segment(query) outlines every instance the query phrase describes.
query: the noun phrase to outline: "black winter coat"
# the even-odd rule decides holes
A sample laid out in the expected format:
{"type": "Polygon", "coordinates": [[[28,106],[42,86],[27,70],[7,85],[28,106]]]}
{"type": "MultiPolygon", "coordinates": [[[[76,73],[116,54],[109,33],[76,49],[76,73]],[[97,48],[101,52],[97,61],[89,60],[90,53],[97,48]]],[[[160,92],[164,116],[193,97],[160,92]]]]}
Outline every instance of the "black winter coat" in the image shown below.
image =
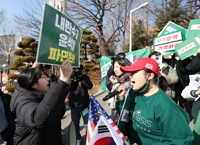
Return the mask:
{"type": "Polygon", "coordinates": [[[184,88],[189,84],[189,75],[195,74],[200,71],[200,54],[197,54],[197,55],[192,58],[193,59],[187,58],[184,60],[183,61],[179,60],[178,60],[176,64],[176,68],[179,78],[180,81],[177,86],[178,86],[177,92],[178,91],[180,94],[184,88]]]}
{"type": "Polygon", "coordinates": [[[50,88],[46,94],[38,91],[32,91],[26,90],[18,86],[12,96],[11,103],[11,109],[16,115],[16,128],[14,138],[14,145],[62,145],[61,132],[61,119],[64,115],[65,111],[64,101],[69,91],[69,85],[61,80],[57,80],[59,81],[53,83],[50,88]]]}
{"type": "Polygon", "coordinates": [[[2,100],[4,106],[5,112],[6,117],[8,122],[8,126],[5,130],[1,132],[1,136],[3,137],[4,141],[8,142],[7,143],[7,145],[13,145],[13,138],[15,130],[15,124],[14,122],[15,116],[12,112],[11,114],[10,108],[10,104],[11,96],[3,93],[4,92],[0,91],[0,96],[2,100]]]}
{"type": "Polygon", "coordinates": [[[68,83],[69,83],[70,87],[69,100],[69,106],[72,107],[85,107],[89,106],[90,102],[88,91],[89,90],[93,87],[93,85],[90,79],[87,75],[83,74],[82,77],[77,80],[75,80],[74,76],[71,76],[71,77],[68,83]],[[81,84],[80,92],[77,95],[75,92],[75,90],[76,92],[79,86],[79,81],[81,84]]]}

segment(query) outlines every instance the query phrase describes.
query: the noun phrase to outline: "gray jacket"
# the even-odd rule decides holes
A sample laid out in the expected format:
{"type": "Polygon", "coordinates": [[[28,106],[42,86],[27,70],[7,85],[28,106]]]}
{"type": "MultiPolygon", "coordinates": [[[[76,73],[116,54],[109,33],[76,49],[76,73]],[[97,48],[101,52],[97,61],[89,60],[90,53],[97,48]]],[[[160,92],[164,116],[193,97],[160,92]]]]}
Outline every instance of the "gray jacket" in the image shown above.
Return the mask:
{"type": "Polygon", "coordinates": [[[167,81],[167,82],[169,86],[166,92],[171,98],[175,98],[176,95],[175,84],[178,83],[178,79],[179,79],[175,71],[171,66],[166,63],[162,63],[164,64],[164,67],[162,69],[162,73],[164,73],[164,76],[167,81]]]}

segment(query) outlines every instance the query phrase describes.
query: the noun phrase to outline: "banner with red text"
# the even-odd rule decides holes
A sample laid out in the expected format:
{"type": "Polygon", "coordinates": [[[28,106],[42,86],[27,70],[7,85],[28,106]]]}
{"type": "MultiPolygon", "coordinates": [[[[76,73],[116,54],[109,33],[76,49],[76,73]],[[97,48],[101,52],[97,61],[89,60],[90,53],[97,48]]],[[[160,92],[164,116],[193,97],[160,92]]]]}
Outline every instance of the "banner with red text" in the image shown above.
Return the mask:
{"type": "Polygon", "coordinates": [[[154,50],[163,54],[171,54],[175,53],[175,46],[176,46],[182,42],[182,41],[186,39],[185,31],[183,30],[177,30],[179,31],[172,32],[165,35],[164,35],[157,37],[154,38],[153,41],[154,50]]]}
{"type": "Polygon", "coordinates": [[[190,23],[188,29],[187,37],[199,37],[200,35],[200,19],[193,19],[195,20],[190,20],[190,23]]]}
{"type": "Polygon", "coordinates": [[[183,60],[191,56],[192,56],[192,55],[197,53],[197,51],[200,47],[199,43],[194,39],[196,38],[186,38],[188,39],[184,41],[180,44],[176,46],[175,47],[176,50],[178,55],[179,56],[181,60],[183,60]]]}

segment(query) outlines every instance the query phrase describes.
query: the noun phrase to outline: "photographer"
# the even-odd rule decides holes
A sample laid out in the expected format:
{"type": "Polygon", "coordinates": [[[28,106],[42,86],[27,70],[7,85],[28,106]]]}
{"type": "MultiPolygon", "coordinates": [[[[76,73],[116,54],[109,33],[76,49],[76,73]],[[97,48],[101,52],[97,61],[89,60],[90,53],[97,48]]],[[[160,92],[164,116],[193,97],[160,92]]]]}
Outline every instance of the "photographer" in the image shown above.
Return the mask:
{"type": "Polygon", "coordinates": [[[32,66],[32,68],[39,68],[44,74],[45,75],[50,79],[50,83],[52,83],[58,80],[58,78],[53,74],[51,69],[51,65],[44,64],[46,65],[40,64],[35,62],[32,66]]]}
{"type": "Polygon", "coordinates": [[[52,73],[51,66],[52,65],[43,65],[43,71],[45,74],[46,75],[50,78],[51,83],[56,81],[59,79],[52,73]]]}
{"type": "Polygon", "coordinates": [[[90,101],[88,91],[90,89],[94,86],[93,85],[90,79],[87,75],[82,73],[83,69],[83,65],[80,65],[80,67],[76,68],[74,66],[73,71],[68,83],[70,85],[69,100],[69,105],[71,108],[71,118],[75,126],[77,139],[77,145],[79,145],[81,141],[80,126],[79,128],[80,117],[82,116],[84,122],[84,126],[87,130],[88,119],[89,107],[90,101]]]}

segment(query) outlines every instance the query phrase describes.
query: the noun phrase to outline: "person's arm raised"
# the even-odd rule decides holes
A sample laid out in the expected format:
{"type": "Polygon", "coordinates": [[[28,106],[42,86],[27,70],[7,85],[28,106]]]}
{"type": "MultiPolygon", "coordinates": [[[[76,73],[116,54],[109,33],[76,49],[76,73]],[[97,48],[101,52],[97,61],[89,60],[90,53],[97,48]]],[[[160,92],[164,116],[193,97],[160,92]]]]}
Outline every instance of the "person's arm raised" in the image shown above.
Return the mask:
{"type": "Polygon", "coordinates": [[[66,60],[64,60],[60,67],[60,78],[58,79],[62,80],[62,81],[67,83],[70,77],[73,70],[73,68],[69,61],[68,60],[67,58],[66,60]]]}

